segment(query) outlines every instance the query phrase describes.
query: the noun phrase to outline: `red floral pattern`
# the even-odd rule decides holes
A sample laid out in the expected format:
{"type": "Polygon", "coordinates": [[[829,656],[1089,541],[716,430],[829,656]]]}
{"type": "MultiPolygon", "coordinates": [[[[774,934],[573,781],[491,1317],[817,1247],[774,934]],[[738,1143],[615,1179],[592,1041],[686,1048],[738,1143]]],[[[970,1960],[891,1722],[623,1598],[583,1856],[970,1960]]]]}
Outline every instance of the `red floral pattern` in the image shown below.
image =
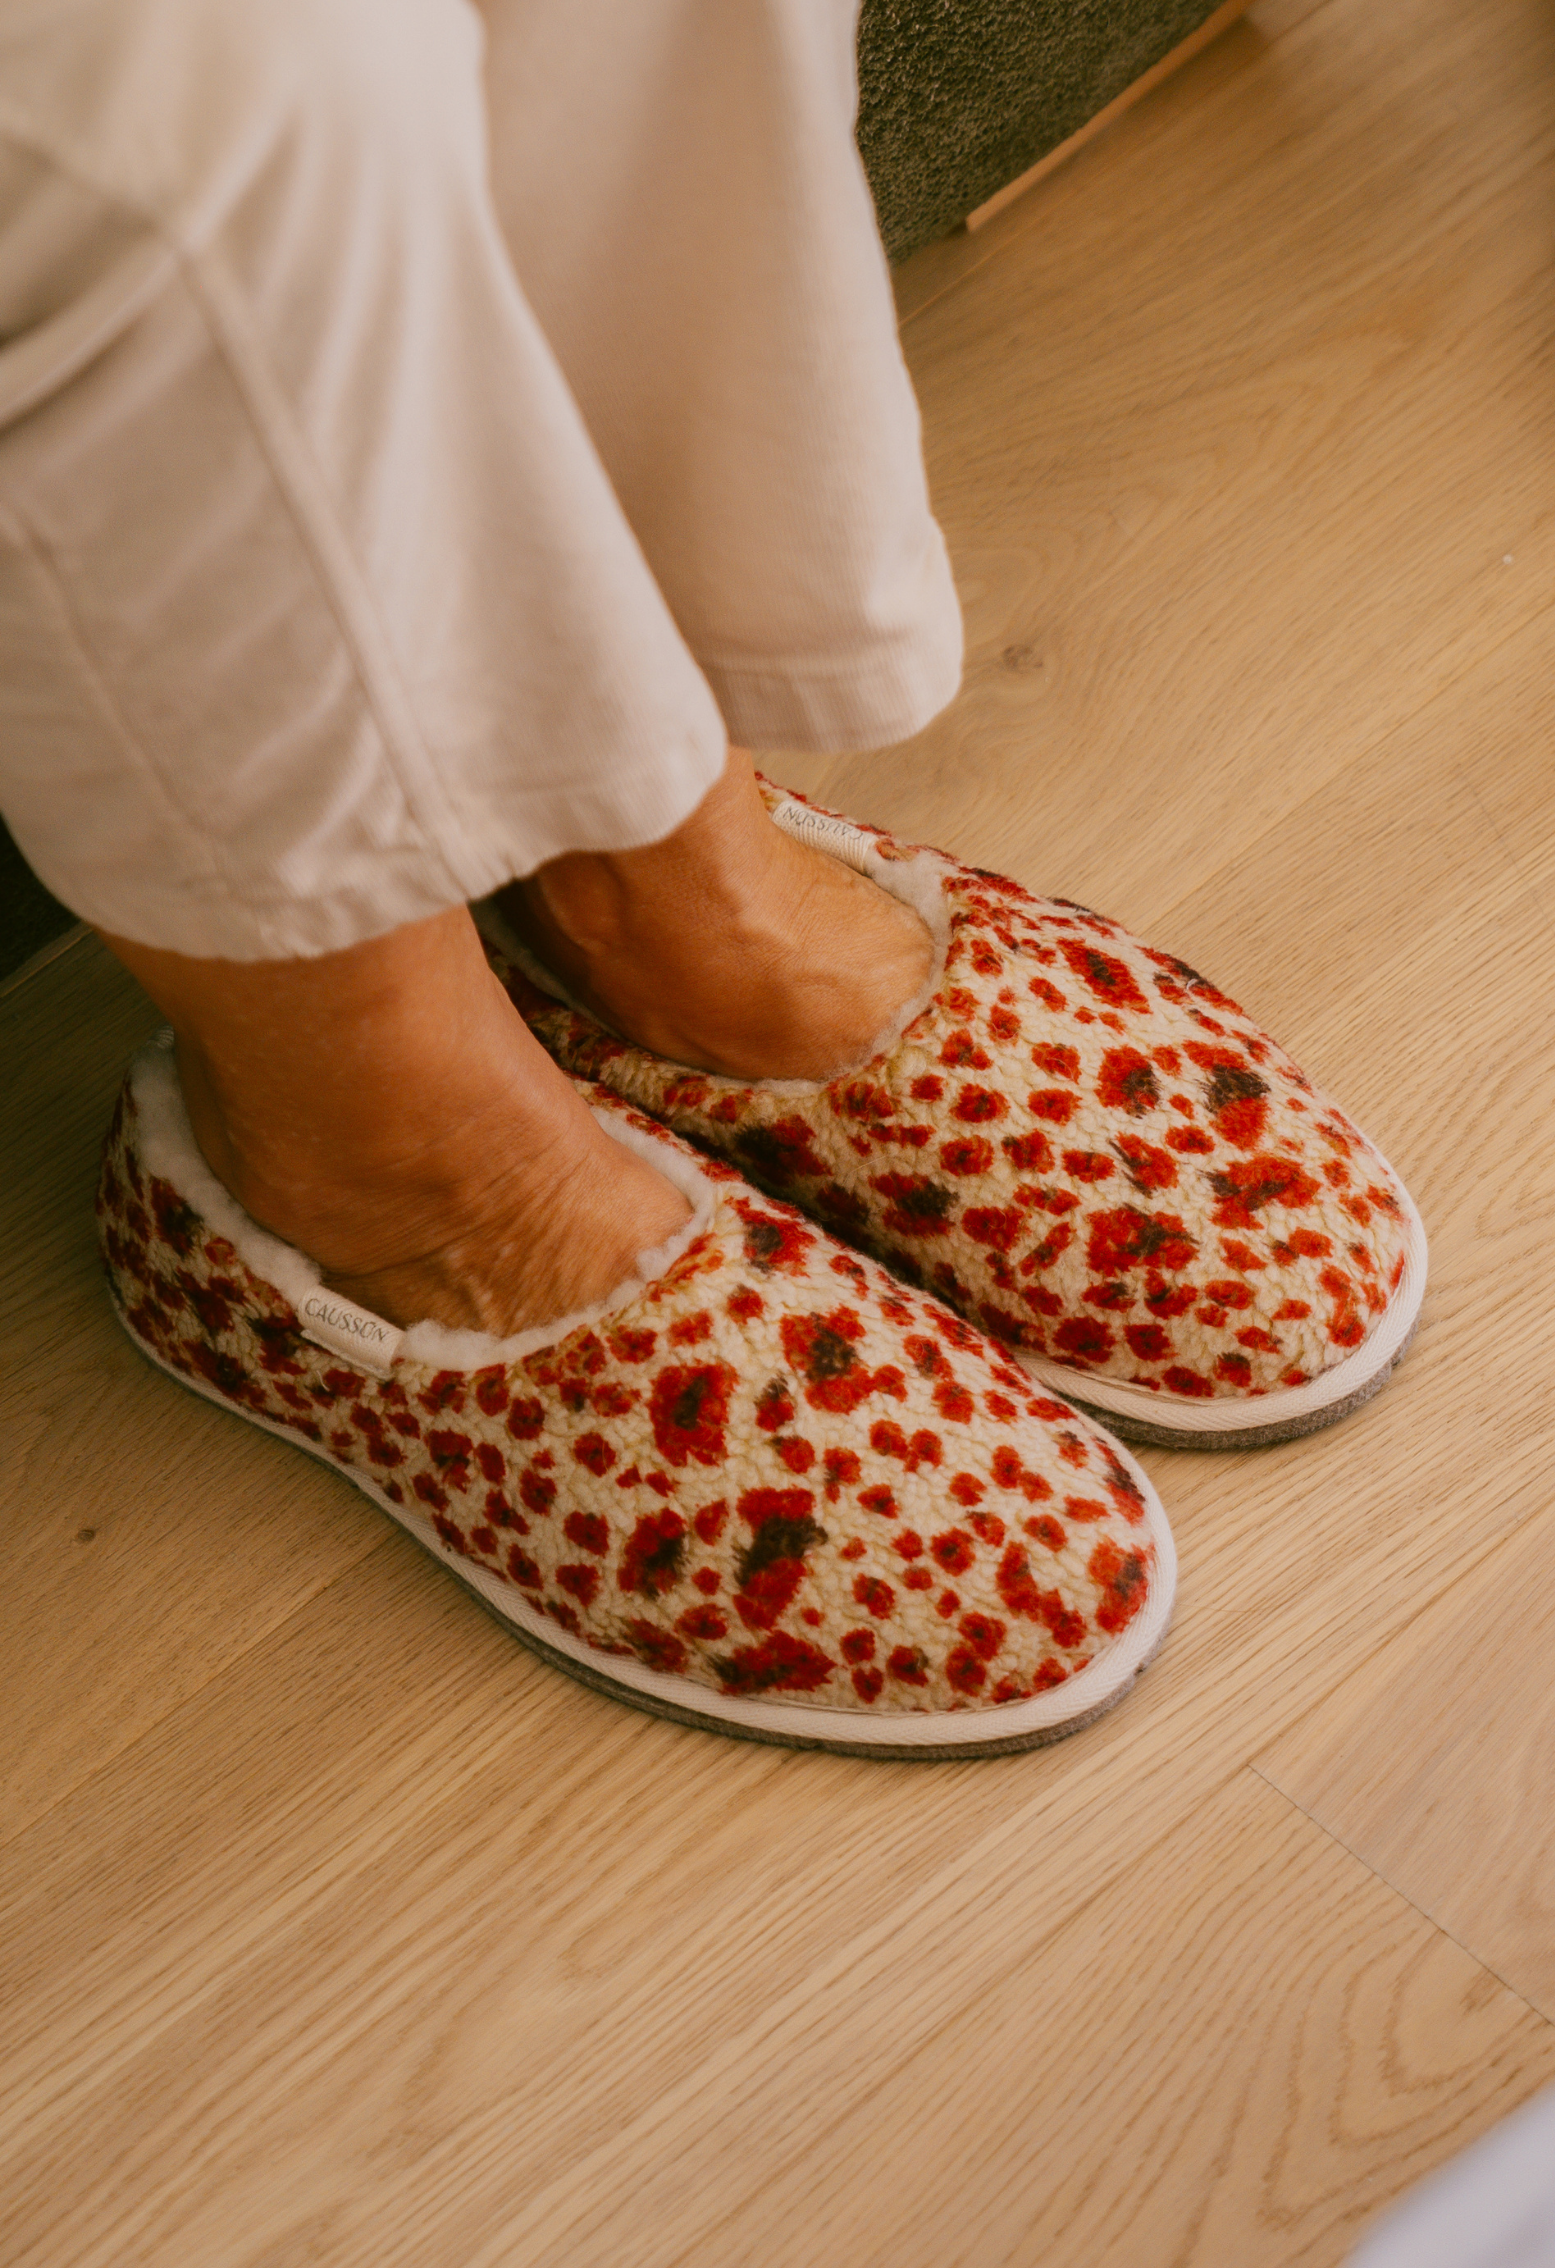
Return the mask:
{"type": "MultiPolygon", "coordinates": [[[[1376,1326],[1404,1275],[1408,1231],[1398,1183],[1368,1140],[1233,1001],[1190,967],[1079,905],[1037,898],[1014,882],[933,855],[945,890],[951,937],[937,995],[884,1057],[806,1095],[685,1070],[611,1036],[585,1015],[525,995],[525,1014],[550,1051],[573,1073],[597,1078],[680,1132],[714,1149],[1010,1346],[1179,1397],[1254,1396],[1306,1383],[1351,1354],[1376,1326]]],[[[912,855],[877,830],[865,829],[888,859],[912,855]]]]}
{"type": "MultiPolygon", "coordinates": [[[[115,1297],[133,1334],[172,1369],[292,1432],[375,1485],[451,1550],[510,1584],[534,1608],[593,1645],[734,1696],[780,1695],[853,1711],[981,1709],[1049,1690],[1110,1644],[1147,1598],[1157,1564],[1141,1492],[1104,1432],[1030,1384],[997,1343],[713,1162],[714,1219],[662,1276],[624,1307],[515,1363],[439,1371],[401,1355],[382,1382],[304,1339],[293,1307],[140,1158],[134,1090],[127,1083],[106,1145],[99,1199],[101,1240],[115,1297]]],[[[677,1137],[595,1089],[598,1104],[676,1149],[677,1137]]]]}

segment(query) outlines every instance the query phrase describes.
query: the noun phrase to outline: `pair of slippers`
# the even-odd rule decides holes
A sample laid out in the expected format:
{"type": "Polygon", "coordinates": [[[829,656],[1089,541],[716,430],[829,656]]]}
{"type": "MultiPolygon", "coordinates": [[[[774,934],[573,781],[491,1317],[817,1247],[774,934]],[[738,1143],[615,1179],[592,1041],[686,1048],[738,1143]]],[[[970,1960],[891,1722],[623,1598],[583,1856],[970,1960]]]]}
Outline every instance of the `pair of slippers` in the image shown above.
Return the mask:
{"type": "Polygon", "coordinates": [[[1425,1236],[1410,1197],[1378,1151],[1231,1000],[1188,967],[1095,914],[768,791],[774,822],[853,866],[920,911],[936,941],[931,981],[867,1065],[824,1083],[742,1081],[685,1069],[610,1034],[492,944],[535,1033],[585,1091],[605,1129],[685,1192],[692,1219],[601,1306],[505,1340],[421,1323],[404,1332],[326,1290],[313,1263],[254,1224],[209,1173],[191,1136],[168,1040],[132,1063],[105,1150],[98,1214],[114,1302],[140,1348],[178,1379],[335,1464],[439,1557],[527,1644],[581,1681],[659,1715],[746,1738],[876,1757],[976,1757],[1039,1745],[1079,1728],[1119,1700],[1162,1642],[1176,1567],[1166,1514],[1125,1442],[1236,1448],[1285,1440],[1335,1421],[1379,1389],[1413,1333],[1425,1287],[1425,1236]]]}

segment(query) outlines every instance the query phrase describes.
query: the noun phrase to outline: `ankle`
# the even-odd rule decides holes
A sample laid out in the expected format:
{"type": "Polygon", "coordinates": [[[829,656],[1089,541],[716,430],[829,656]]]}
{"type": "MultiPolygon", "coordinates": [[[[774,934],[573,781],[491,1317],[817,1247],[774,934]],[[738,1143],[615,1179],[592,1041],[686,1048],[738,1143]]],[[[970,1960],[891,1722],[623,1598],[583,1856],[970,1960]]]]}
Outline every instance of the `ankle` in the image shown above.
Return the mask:
{"type": "Polygon", "coordinates": [[[513,1218],[527,1215],[574,1175],[592,1123],[582,1111],[583,1125],[547,1126],[543,1113],[526,1113],[519,1121],[492,1112],[484,1119],[464,1118],[433,1141],[419,1135],[397,1142],[394,1126],[354,1138],[349,1128],[336,1124],[327,1148],[310,1128],[294,1139],[269,1140],[255,1130],[239,1141],[221,1119],[195,1129],[212,1170],[252,1219],[306,1252],[333,1276],[416,1262],[431,1252],[504,1235],[513,1218]]]}
{"type": "Polygon", "coordinates": [[[468,1185],[451,1212],[436,1203],[418,1212],[398,1196],[369,1208],[354,1248],[335,1233],[332,1254],[316,1250],[329,1285],[376,1313],[405,1326],[424,1317],[452,1326],[503,1336],[591,1308],[635,1273],[639,1260],[683,1228],[691,1212],[683,1193],[591,1123],[593,1139],[565,1156],[517,1159],[477,1187],[468,1185]]]}
{"type": "Polygon", "coordinates": [[[758,945],[775,932],[773,910],[783,901],[786,872],[794,846],[772,825],[751,781],[748,795],[738,772],[726,777],[685,825],[663,841],[621,852],[573,853],[550,862],[512,889],[523,909],[592,965],[604,966],[647,950],[696,952],[698,940],[713,932],[735,944],[758,945]]]}
{"type": "Polygon", "coordinates": [[[492,974],[465,908],[315,961],[247,964],[204,962],[110,938],[117,955],[144,981],[177,1031],[180,1072],[194,1137],[212,1171],[255,1221],[310,1255],[333,1282],[391,1320],[514,1331],[594,1303],[629,1271],[637,1252],[663,1243],[687,1217],[685,1198],[647,1164],[608,1139],[578,1092],[533,1038],[492,974]]]}

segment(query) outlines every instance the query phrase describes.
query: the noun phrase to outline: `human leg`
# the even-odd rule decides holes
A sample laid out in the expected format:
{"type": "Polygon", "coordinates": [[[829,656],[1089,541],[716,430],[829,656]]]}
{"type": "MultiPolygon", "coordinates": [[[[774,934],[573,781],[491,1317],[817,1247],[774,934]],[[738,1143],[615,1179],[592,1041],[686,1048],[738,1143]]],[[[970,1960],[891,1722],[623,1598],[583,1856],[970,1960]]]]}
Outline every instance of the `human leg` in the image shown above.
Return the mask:
{"type": "Polygon", "coordinates": [[[747,753],[732,748],[723,775],[688,820],[660,843],[613,854],[576,854],[556,860],[501,894],[501,905],[523,937],[578,1001],[610,1025],[675,1061],[743,1077],[818,1078],[865,1058],[887,1023],[927,980],[934,948],[919,915],[857,873],[772,826],[747,753]]]}
{"type": "MultiPolygon", "coordinates": [[[[647,557],[736,739],[758,749],[865,747],[907,736],[952,695],[960,663],[960,621],[942,542],[928,505],[916,405],[898,345],[889,278],[853,137],[855,9],[845,0],[656,0],[623,16],[600,0],[486,0],[494,197],[504,233],[647,557]]],[[[909,909],[768,824],[747,759],[736,753],[718,786],[670,841],[621,855],[567,857],[505,893],[507,915],[542,959],[615,1028],[685,1062],[746,1075],[819,1076],[859,1057],[928,972],[928,937],[909,909]]]]}
{"type": "Polygon", "coordinates": [[[348,1],[266,21],[171,0],[141,0],[5,40],[0,107],[0,649],[0,798],[33,862],[142,979],[177,1027],[187,1098],[208,1162],[260,1222],[315,1255],[336,1287],[396,1318],[510,1330],[592,1302],[685,1218],[684,1201],[602,1132],[488,977],[463,899],[558,848],[659,833],[690,808],[723,759],[722,723],[646,570],[510,267],[483,189],[478,37],[458,0],[410,0],[369,12],[348,1]],[[157,79],[154,107],[135,99],[138,71],[157,79]]]}

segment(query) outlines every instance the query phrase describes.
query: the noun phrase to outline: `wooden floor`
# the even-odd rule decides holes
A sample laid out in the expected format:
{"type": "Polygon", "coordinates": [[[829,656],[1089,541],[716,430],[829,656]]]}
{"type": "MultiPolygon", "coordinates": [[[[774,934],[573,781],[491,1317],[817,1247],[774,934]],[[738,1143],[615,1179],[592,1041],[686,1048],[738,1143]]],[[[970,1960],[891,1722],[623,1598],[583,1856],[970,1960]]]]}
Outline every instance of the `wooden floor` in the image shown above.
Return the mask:
{"type": "Polygon", "coordinates": [[[1381,2207],[1555,2075],[1555,397],[1555,28],[1543,0],[1259,0],[1243,23],[985,232],[920,254],[900,281],[934,484],[965,594],[971,650],[963,699],[910,749],[787,766],[798,784],[1117,915],[1216,975],[1362,1117],[1415,1189],[1433,1238],[1433,1283],[1417,1348],[1381,1400],[1332,1434],[1242,1457],[1147,1452],[1183,1556],[1179,1617],[1160,1663],[1115,1715],[1054,1751],[978,1765],[874,1765],[744,1748],[632,1715],[538,1666],[344,1482],[153,1374],[114,1328],[97,1283],[88,1210],[95,1148],[124,1055],[153,1017],[95,946],[77,943],[4,997],[3,1625],[0,2262],[15,2268],[1244,2268],[1338,2263],[1381,2207]]]}

